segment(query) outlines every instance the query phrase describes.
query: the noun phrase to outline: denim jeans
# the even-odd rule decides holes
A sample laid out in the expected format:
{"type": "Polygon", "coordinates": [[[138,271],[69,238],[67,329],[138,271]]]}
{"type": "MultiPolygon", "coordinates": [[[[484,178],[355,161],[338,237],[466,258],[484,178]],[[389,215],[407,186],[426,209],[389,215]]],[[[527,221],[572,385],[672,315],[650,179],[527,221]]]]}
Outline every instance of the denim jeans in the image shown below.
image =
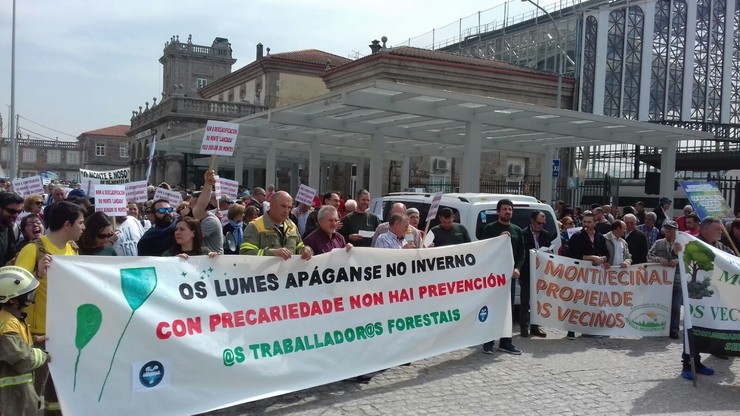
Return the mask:
{"type": "Polygon", "coordinates": [[[680,313],[682,302],[682,291],[681,287],[674,284],[672,294],[672,299],[670,321],[670,333],[678,333],[680,326],[680,313]]]}

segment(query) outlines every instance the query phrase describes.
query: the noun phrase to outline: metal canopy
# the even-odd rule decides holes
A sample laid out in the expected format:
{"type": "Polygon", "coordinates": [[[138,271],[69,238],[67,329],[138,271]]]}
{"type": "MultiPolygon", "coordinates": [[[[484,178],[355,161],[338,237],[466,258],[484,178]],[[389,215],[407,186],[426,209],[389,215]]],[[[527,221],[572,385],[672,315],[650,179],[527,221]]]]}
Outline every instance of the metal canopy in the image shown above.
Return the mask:
{"type": "MultiPolygon", "coordinates": [[[[689,139],[713,139],[712,134],[660,125],[515,102],[506,100],[381,81],[371,83],[359,85],[283,108],[275,109],[234,120],[240,125],[236,157],[250,158],[265,153],[254,150],[275,147],[279,159],[284,151],[286,158],[295,159],[295,153],[289,155],[287,151],[307,151],[310,144],[319,139],[321,154],[345,157],[364,157],[362,150],[371,150],[371,138],[378,133],[384,137],[384,154],[386,158],[397,159],[414,155],[443,155],[447,157],[463,157],[467,122],[481,122],[481,151],[487,152],[504,150],[539,154],[545,154],[546,148],[556,148],[627,143],[646,146],[663,147],[673,142],[689,139]]],[[[158,143],[158,150],[197,153],[202,140],[203,128],[183,135],[165,139],[158,143]]]]}
{"type": "MultiPolygon", "coordinates": [[[[361,84],[282,108],[270,110],[235,120],[240,126],[234,159],[252,163],[265,161],[269,183],[273,183],[275,178],[271,176],[277,161],[309,162],[309,186],[318,187],[319,165],[321,159],[353,162],[370,158],[370,193],[379,195],[382,184],[382,160],[402,160],[408,156],[438,156],[462,158],[464,168],[461,178],[461,191],[477,192],[480,169],[480,155],[485,152],[506,151],[533,153],[552,159],[556,148],[618,144],[630,144],[663,148],[666,170],[675,169],[675,154],[677,142],[681,140],[710,140],[715,137],[710,133],[517,102],[385,81],[361,84]]],[[[186,134],[165,139],[157,143],[158,150],[198,154],[204,128],[186,134]]],[[[550,169],[543,167],[541,178],[543,190],[551,189],[550,169]]],[[[673,175],[661,179],[661,190],[672,191],[673,175]]],[[[540,199],[549,200],[551,195],[543,194],[540,199]]]]}

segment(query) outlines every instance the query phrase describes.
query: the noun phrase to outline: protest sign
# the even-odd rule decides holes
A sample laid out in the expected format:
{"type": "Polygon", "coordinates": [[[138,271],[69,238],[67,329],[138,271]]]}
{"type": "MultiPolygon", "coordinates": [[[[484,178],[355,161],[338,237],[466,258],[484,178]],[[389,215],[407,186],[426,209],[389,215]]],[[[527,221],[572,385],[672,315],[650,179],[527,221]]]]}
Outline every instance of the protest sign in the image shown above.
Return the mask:
{"type": "Polygon", "coordinates": [[[169,190],[159,187],[157,187],[154,195],[153,200],[156,201],[160,199],[164,199],[168,201],[173,208],[176,208],[182,200],[182,194],[178,191],[169,190]]]}
{"type": "Polygon", "coordinates": [[[156,149],[156,136],[155,136],[150,147],[150,152],[148,158],[148,164],[146,174],[146,180],[148,184],[153,164],[154,157],[156,149]]]}
{"type": "Polygon", "coordinates": [[[237,181],[226,179],[216,175],[216,181],[214,189],[214,192],[216,199],[220,199],[221,196],[227,196],[233,199],[237,198],[238,194],[238,188],[239,184],[237,181]]]}
{"type": "Polygon", "coordinates": [[[439,206],[442,198],[443,192],[436,192],[433,196],[429,210],[426,220],[427,224],[431,221],[436,218],[439,206]]]}
{"type": "Polygon", "coordinates": [[[148,185],[146,181],[142,180],[143,181],[132,182],[125,184],[126,198],[128,202],[141,203],[146,203],[148,194],[147,196],[148,185]]]}
{"type": "Polygon", "coordinates": [[[712,216],[722,219],[734,219],[734,215],[733,211],[725,200],[723,196],[714,182],[687,182],[685,181],[680,183],[686,195],[697,214],[702,220],[708,216],[712,216]]]}
{"type": "Polygon", "coordinates": [[[368,210],[377,216],[381,221],[382,223],[383,219],[383,202],[382,197],[377,197],[379,198],[374,198],[372,199],[368,210]]]}
{"type": "Polygon", "coordinates": [[[683,247],[678,253],[684,299],[684,312],[687,328],[693,328],[694,343],[690,346],[701,352],[706,352],[724,355],[740,356],[740,260],[735,256],[718,249],[686,233],[678,233],[677,240],[683,247]]]}
{"type": "Polygon", "coordinates": [[[97,178],[83,177],[80,182],[80,189],[87,195],[94,195],[96,185],[101,183],[100,179],[97,178]]]}
{"type": "Polygon", "coordinates": [[[231,156],[234,154],[236,140],[238,135],[239,125],[235,123],[224,122],[220,121],[208,120],[200,150],[200,154],[231,156]]]}
{"type": "Polygon", "coordinates": [[[503,237],[473,243],[422,250],[385,250],[365,248],[334,251],[306,260],[251,256],[191,256],[188,261],[172,257],[57,257],[51,266],[48,293],[48,349],[54,358],[50,364],[64,414],[119,416],[137,414],[190,415],[291,392],[415,361],[511,334],[510,275],[513,265],[509,238],[503,237]]]}
{"type": "Polygon", "coordinates": [[[315,189],[308,186],[304,184],[301,184],[296,194],[295,199],[297,202],[305,204],[309,206],[313,205],[314,198],[317,193],[315,189]]]}
{"type": "Polygon", "coordinates": [[[671,299],[675,269],[656,264],[641,264],[624,268],[593,266],[591,262],[576,260],[530,249],[530,269],[535,271],[532,275],[532,288],[530,298],[531,322],[536,324],[559,329],[596,335],[639,336],[667,336],[669,331],[671,299]]]}
{"type": "Polygon", "coordinates": [[[42,179],[39,175],[26,178],[17,178],[12,180],[12,185],[14,191],[22,196],[36,195],[40,195],[44,194],[44,191],[42,179]]]}
{"type": "Polygon", "coordinates": [[[79,169],[81,182],[86,178],[90,178],[99,179],[99,183],[106,184],[124,184],[130,181],[130,167],[106,171],[95,171],[83,169],[79,169]]]}
{"type": "Polygon", "coordinates": [[[124,185],[108,185],[98,184],[95,188],[94,196],[95,200],[95,212],[102,212],[110,216],[126,216],[128,212],[126,196],[126,189],[124,185]]]}

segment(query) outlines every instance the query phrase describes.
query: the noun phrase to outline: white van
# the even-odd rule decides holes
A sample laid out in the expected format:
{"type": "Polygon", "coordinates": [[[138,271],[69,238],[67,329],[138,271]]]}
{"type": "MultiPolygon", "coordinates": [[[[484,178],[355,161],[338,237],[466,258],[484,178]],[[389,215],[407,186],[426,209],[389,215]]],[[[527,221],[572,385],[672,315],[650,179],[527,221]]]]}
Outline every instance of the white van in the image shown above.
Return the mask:
{"type": "MultiPolygon", "coordinates": [[[[455,222],[462,224],[466,227],[473,241],[479,240],[486,225],[497,221],[498,217],[496,207],[499,200],[504,199],[510,199],[514,205],[512,222],[523,229],[529,226],[531,213],[535,211],[542,211],[546,217],[546,224],[544,228],[550,234],[553,241],[553,251],[557,253],[561,245],[554,211],[552,207],[539,201],[534,197],[523,195],[476,193],[448,193],[443,195],[440,204],[440,209],[446,207],[451,209],[455,215],[455,222]]],[[[407,208],[417,208],[420,212],[421,221],[419,226],[422,231],[426,226],[425,222],[434,193],[422,193],[400,192],[398,193],[391,193],[383,197],[383,205],[384,221],[387,221],[388,214],[393,203],[398,202],[404,203],[407,208]]],[[[436,217],[430,221],[430,229],[439,223],[436,217]]],[[[518,284],[515,304],[519,305],[518,284]]]]}

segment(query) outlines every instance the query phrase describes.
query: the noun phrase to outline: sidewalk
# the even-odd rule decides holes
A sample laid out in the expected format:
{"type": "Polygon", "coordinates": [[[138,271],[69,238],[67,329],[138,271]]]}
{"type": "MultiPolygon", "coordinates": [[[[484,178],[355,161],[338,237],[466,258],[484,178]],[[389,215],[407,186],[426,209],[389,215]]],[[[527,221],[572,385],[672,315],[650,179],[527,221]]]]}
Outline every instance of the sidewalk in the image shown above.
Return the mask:
{"type": "Polygon", "coordinates": [[[493,355],[482,354],[480,346],[463,349],[414,363],[410,366],[393,368],[377,376],[367,385],[344,381],[208,413],[209,416],[230,416],[260,414],[277,415],[493,415],[516,414],[539,415],[642,415],[665,414],[700,415],[737,415],[740,411],[740,382],[735,375],[740,373],[740,359],[721,360],[702,353],[703,362],[717,371],[714,376],[699,376],[697,388],[680,376],[681,341],[667,338],[621,338],[595,339],[578,337],[575,341],[566,341],[564,331],[547,330],[548,339],[514,337],[514,344],[524,351],[522,356],[514,356],[497,352],[493,355]]]}

